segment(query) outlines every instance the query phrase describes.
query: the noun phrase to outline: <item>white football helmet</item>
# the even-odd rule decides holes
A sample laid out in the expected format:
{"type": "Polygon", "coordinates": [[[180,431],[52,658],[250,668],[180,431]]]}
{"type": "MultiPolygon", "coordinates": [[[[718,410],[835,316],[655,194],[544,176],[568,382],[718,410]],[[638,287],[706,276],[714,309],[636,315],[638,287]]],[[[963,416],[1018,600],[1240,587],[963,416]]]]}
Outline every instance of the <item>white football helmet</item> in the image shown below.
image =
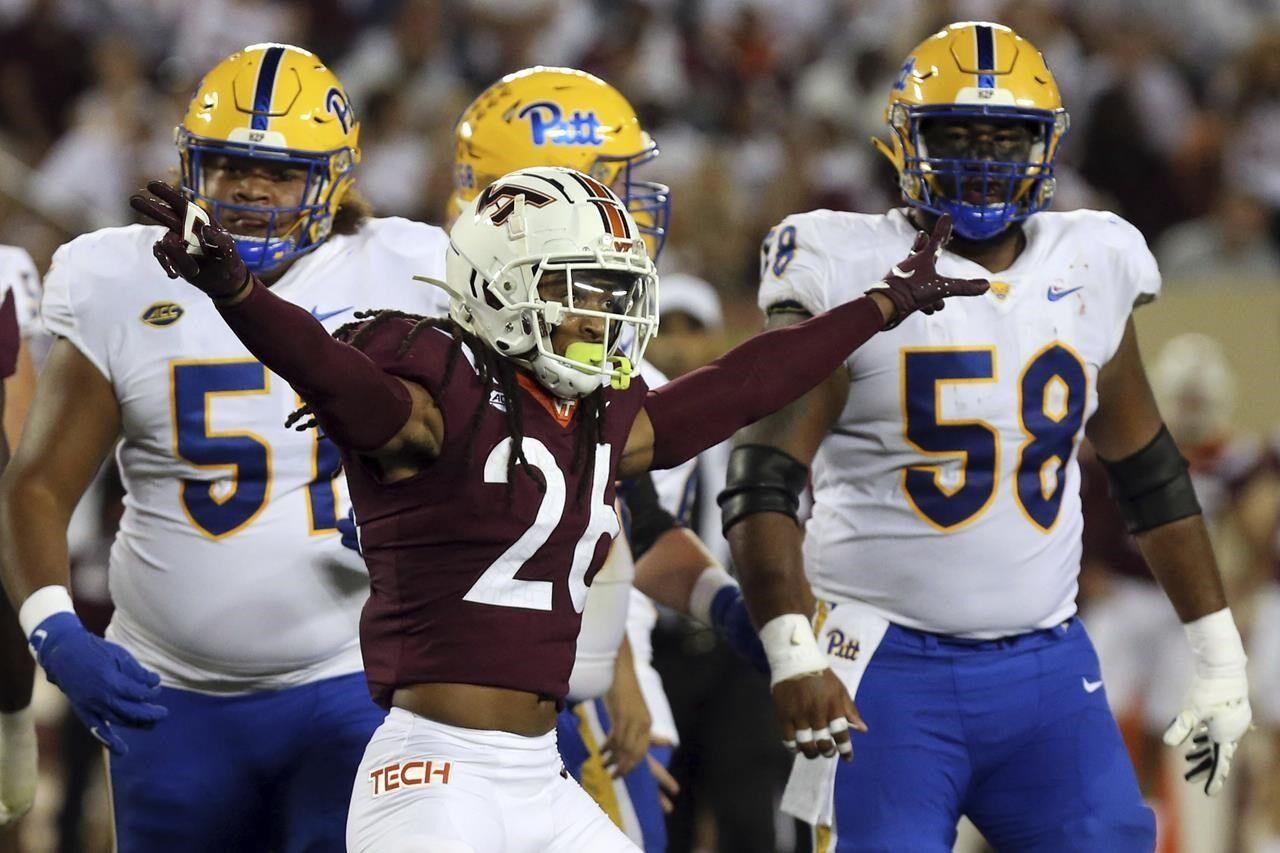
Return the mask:
{"type": "Polygon", "coordinates": [[[658,326],[658,275],[630,212],[612,190],[585,174],[562,167],[533,167],[512,172],[495,181],[464,207],[451,232],[444,286],[451,296],[451,318],[499,354],[527,367],[544,387],[563,399],[578,399],[608,384],[624,388],[658,326]],[[596,339],[573,342],[564,353],[556,353],[551,334],[571,316],[603,321],[590,326],[596,339]]]}

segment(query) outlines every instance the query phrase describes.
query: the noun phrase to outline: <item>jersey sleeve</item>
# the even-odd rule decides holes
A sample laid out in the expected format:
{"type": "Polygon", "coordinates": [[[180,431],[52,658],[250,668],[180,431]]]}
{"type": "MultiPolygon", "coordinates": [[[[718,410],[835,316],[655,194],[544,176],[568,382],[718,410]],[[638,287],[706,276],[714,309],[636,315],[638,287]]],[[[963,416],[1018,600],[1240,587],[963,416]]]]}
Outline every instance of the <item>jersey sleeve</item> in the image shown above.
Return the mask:
{"type": "Polygon", "coordinates": [[[816,315],[830,308],[827,283],[828,266],[824,257],[818,250],[820,244],[813,223],[802,214],[787,217],[765,237],[761,249],[761,277],[758,295],[758,306],[766,313],[775,306],[785,303],[795,303],[811,314],[816,315]]]}
{"type": "Polygon", "coordinates": [[[89,308],[87,304],[92,283],[92,275],[84,265],[82,248],[74,241],[59,248],[55,253],[44,283],[44,292],[40,308],[41,319],[44,327],[49,333],[66,339],[80,351],[108,380],[112,379],[108,344],[104,333],[110,324],[97,317],[97,322],[88,323],[82,322],[89,308]]]}
{"type": "Polygon", "coordinates": [[[1111,294],[1113,298],[1108,358],[1113,355],[1123,337],[1125,327],[1134,308],[1158,297],[1162,284],[1156,261],[1140,231],[1124,219],[1113,214],[1107,214],[1101,226],[1101,241],[1109,255],[1107,267],[1112,271],[1113,283],[1111,294]]]}

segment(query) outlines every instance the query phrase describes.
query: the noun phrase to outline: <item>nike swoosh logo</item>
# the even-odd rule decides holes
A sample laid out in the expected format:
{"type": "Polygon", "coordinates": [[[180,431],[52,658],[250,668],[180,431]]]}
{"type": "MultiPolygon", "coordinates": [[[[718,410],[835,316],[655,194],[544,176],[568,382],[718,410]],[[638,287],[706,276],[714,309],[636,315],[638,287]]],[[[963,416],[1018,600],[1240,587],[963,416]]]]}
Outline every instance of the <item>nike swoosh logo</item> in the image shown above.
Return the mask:
{"type": "Polygon", "coordinates": [[[1083,286],[1076,286],[1076,287],[1064,290],[1055,289],[1051,287],[1047,293],[1047,297],[1050,302],[1055,302],[1070,294],[1083,289],[1083,286]]]}
{"type": "Polygon", "coordinates": [[[311,309],[312,316],[318,321],[322,322],[328,319],[351,310],[355,307],[349,306],[332,311],[326,312],[320,312],[317,305],[311,309]]]}
{"type": "Polygon", "coordinates": [[[1094,693],[1103,686],[1103,681],[1100,679],[1093,682],[1082,676],[1082,683],[1086,693],[1094,693]]]}

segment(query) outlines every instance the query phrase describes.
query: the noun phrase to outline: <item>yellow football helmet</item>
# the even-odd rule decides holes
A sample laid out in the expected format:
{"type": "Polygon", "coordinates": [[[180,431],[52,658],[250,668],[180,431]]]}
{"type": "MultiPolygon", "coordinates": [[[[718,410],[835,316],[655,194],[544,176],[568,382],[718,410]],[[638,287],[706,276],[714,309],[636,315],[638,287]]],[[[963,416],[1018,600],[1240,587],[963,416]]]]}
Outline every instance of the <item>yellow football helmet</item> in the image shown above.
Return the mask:
{"type": "Polygon", "coordinates": [[[1006,26],[983,22],[955,22],[918,45],[904,63],[890,94],[886,116],[891,132],[892,146],[877,138],[872,143],[891,160],[898,172],[905,202],[936,214],[951,213],[956,233],[973,240],[987,239],[1050,205],[1055,186],[1054,162],[1070,123],[1055,80],[1039,51],[1006,26]],[[977,144],[961,130],[953,139],[935,135],[931,151],[926,132],[955,122],[974,121],[1000,128],[1028,127],[1030,138],[996,132],[987,143],[977,144]]]}
{"type": "Polygon", "coordinates": [[[244,210],[270,214],[266,237],[236,237],[238,249],[249,268],[263,272],[317,248],[328,236],[336,213],[352,183],[354,168],[360,159],[359,126],[343,87],[335,75],[312,53],[293,46],[269,43],[249,46],[221,61],[202,79],[175,136],[181,159],[184,191],[216,217],[224,210],[244,210]],[[204,193],[204,170],[207,158],[216,156],[242,157],[289,165],[306,172],[306,184],[299,204],[289,207],[250,207],[218,201],[204,193]],[[296,213],[293,223],[277,229],[277,219],[296,213]]]}
{"type": "Polygon", "coordinates": [[[597,77],[579,70],[536,66],[507,75],[482,92],[463,113],[455,128],[454,192],[449,203],[449,218],[455,218],[462,206],[499,177],[519,169],[541,166],[558,166],[578,170],[613,188],[621,197],[638,224],[656,258],[664,241],[670,214],[670,189],[663,184],[634,180],[633,171],[658,155],[658,146],[641,127],[633,107],[618,90],[597,77]]]}

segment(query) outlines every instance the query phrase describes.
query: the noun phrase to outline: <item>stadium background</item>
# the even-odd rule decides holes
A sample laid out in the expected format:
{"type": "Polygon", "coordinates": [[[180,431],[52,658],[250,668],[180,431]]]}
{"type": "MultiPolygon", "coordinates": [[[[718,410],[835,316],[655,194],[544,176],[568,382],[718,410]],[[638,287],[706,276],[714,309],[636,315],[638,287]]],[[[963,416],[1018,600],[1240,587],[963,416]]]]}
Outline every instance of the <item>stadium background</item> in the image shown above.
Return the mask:
{"type": "MultiPolygon", "coordinates": [[[[663,152],[645,174],[672,184],[675,213],[662,271],[694,274],[714,284],[723,302],[723,345],[759,328],[754,302],[758,245],[766,230],[788,213],[818,207],[880,212],[896,199],[891,170],[866,141],[882,131],[885,95],[908,49],[950,20],[987,19],[1009,24],[1043,50],[1057,77],[1073,124],[1062,155],[1056,208],[1111,208],[1139,226],[1157,255],[1165,278],[1165,296],[1137,314],[1147,354],[1180,331],[1202,331],[1221,341],[1238,376],[1237,430],[1266,437],[1280,430],[1280,4],[1275,0],[1032,0],[497,0],[0,0],[0,242],[26,247],[43,272],[56,245],[88,229],[131,222],[127,196],[147,179],[174,172],[173,130],[201,72],[245,43],[283,41],[310,48],[338,72],[362,122],[359,188],[378,211],[441,223],[451,181],[452,123],[476,92],[506,72],[534,64],[570,65],[598,73],[630,98],[663,152]]],[[[54,829],[80,820],[62,807],[68,767],[78,768],[60,694],[41,689],[43,778],[36,810],[23,824],[24,850],[103,850],[104,796],[91,763],[79,836],[54,829]]],[[[1269,819],[1280,828],[1280,798],[1266,788],[1277,775],[1265,731],[1245,740],[1246,765],[1228,803],[1183,834],[1182,851],[1248,849],[1269,819]]],[[[1245,599],[1235,602],[1245,624],[1263,570],[1227,544],[1227,568],[1245,599]]],[[[76,590],[90,600],[104,585],[105,550],[80,548],[76,590]]],[[[687,658],[676,669],[696,680],[706,639],[675,629],[664,653],[687,658]]],[[[738,783],[703,799],[700,810],[722,809],[738,783]]],[[[690,820],[705,849],[718,849],[705,820],[690,820]]],[[[770,845],[792,849],[787,826],[770,845]]],[[[758,684],[742,702],[763,702],[758,684]]],[[[762,764],[781,765],[770,752],[762,764]]]]}

